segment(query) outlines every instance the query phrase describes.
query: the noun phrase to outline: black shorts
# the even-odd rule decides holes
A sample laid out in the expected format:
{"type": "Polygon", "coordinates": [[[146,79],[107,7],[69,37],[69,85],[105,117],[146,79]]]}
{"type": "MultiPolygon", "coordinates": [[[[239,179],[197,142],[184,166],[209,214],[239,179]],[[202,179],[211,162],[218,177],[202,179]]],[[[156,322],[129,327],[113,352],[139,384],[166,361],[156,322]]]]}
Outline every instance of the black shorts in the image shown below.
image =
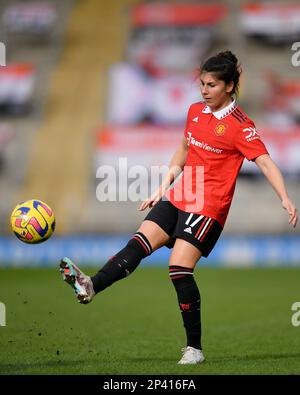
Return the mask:
{"type": "Polygon", "coordinates": [[[177,238],[182,239],[190,243],[200,250],[202,254],[202,256],[207,257],[210,253],[215,245],[223,229],[219,222],[209,217],[199,214],[193,214],[185,212],[175,207],[172,203],[165,199],[159,201],[151,210],[145,218],[145,220],[153,221],[163,229],[172,239],[165,246],[172,249],[177,238]]]}

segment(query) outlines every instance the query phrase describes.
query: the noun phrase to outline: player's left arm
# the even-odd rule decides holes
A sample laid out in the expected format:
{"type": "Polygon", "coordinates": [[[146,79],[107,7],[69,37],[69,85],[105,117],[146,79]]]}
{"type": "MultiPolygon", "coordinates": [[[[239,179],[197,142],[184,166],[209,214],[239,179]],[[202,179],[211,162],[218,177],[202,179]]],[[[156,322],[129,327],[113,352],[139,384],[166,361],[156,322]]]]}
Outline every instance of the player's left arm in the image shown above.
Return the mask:
{"type": "Polygon", "coordinates": [[[282,203],[282,207],[288,211],[289,217],[289,223],[294,227],[297,225],[298,217],[297,210],[293,203],[290,199],[288,195],[283,177],[281,172],[277,166],[268,154],[264,154],[259,156],[255,160],[256,164],[265,176],[279,197],[282,203]]]}

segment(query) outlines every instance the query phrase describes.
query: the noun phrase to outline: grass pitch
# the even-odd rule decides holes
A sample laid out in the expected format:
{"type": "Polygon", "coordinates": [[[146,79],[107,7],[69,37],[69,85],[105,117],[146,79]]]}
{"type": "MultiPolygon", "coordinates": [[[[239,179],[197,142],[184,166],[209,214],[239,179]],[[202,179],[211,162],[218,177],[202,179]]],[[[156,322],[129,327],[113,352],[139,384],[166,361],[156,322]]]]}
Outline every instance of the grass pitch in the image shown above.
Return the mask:
{"type": "MultiPolygon", "coordinates": [[[[88,305],[79,305],[71,289],[62,280],[57,269],[0,269],[0,301],[6,305],[6,326],[0,327],[0,374],[7,374],[152,374],[197,374],[300,374],[300,327],[294,327],[291,322],[292,312],[291,307],[294,302],[300,301],[300,290],[299,285],[300,269],[281,269],[277,268],[245,269],[203,268],[200,263],[195,275],[201,291],[202,309],[203,348],[206,358],[205,364],[193,366],[176,365],[181,355],[180,349],[185,345],[185,338],[175,292],[169,279],[167,268],[140,268],[130,277],[115,284],[100,294],[88,305]]],[[[85,270],[92,275],[96,270],[85,270]]]]}

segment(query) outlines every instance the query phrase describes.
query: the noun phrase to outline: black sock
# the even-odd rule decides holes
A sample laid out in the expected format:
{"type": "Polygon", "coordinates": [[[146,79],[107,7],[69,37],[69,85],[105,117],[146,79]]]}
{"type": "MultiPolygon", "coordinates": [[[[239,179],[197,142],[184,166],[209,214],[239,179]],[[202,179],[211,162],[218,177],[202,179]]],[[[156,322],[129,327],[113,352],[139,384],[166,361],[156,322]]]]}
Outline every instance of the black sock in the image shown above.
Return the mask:
{"type": "Polygon", "coordinates": [[[115,282],[127,276],[133,272],[139,264],[142,259],[152,253],[152,248],[146,237],[141,232],[136,232],[125,247],[114,256],[110,258],[108,262],[104,265],[98,273],[91,278],[93,285],[96,294],[111,285],[115,282]]]}
{"type": "Polygon", "coordinates": [[[187,338],[187,346],[191,346],[197,349],[201,349],[201,326],[200,303],[200,293],[193,276],[193,269],[185,268],[185,267],[173,265],[169,267],[169,274],[176,291],[187,338]]]}

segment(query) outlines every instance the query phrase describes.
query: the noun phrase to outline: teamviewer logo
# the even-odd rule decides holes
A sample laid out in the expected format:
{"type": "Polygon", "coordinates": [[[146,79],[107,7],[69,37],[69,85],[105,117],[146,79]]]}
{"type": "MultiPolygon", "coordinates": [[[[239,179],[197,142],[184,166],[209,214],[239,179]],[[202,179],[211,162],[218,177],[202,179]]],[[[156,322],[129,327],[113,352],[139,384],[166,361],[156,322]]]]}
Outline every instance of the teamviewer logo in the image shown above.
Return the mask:
{"type": "Polygon", "coordinates": [[[0,302],[0,327],[2,326],[6,326],[6,309],[5,304],[0,302]]]}
{"type": "Polygon", "coordinates": [[[4,43],[2,42],[0,42],[0,66],[6,66],[6,48],[4,43]]]}

